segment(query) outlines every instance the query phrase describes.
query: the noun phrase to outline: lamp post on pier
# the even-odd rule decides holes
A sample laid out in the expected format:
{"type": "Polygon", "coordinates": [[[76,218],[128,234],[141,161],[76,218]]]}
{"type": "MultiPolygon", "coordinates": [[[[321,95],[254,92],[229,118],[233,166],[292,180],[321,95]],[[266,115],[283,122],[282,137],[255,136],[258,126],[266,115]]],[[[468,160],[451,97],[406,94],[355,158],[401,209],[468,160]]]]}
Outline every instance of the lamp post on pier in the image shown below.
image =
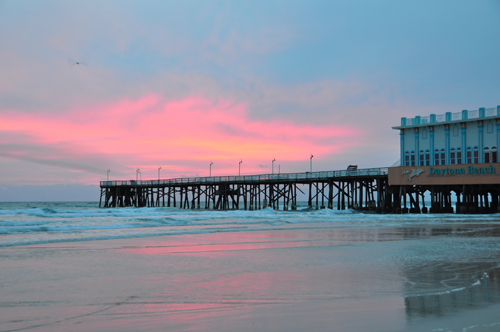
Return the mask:
{"type": "Polygon", "coordinates": [[[211,167],[213,164],[213,162],[210,162],[210,168],[209,173],[209,177],[211,177],[211,167]]]}
{"type": "Polygon", "coordinates": [[[160,175],[161,165],[158,169],[158,181],[160,181],[160,175]]]}
{"type": "Polygon", "coordinates": [[[274,174],[274,166],[275,158],[273,158],[272,163],[272,174],[274,174]]]}
{"type": "Polygon", "coordinates": [[[241,173],[240,174],[241,166],[242,161],[240,159],[239,166],[239,177],[241,173]]]}
{"type": "Polygon", "coordinates": [[[313,156],[311,153],[310,162],[310,171],[312,174],[312,160],[313,156]]]}
{"type": "Polygon", "coordinates": [[[136,171],[136,181],[138,181],[138,178],[140,171],[139,167],[136,171]]]}
{"type": "Polygon", "coordinates": [[[110,169],[108,169],[107,172],[107,181],[109,181],[109,177],[110,169]]]}

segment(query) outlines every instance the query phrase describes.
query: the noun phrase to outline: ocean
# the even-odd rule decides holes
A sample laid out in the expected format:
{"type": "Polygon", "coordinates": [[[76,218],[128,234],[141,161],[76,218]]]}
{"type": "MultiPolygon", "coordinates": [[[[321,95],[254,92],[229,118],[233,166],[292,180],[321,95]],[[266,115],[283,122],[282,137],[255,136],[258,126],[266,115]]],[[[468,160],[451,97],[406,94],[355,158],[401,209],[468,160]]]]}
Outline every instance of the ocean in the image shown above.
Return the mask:
{"type": "Polygon", "coordinates": [[[297,211],[277,211],[270,209],[247,211],[186,210],[175,208],[99,208],[97,202],[3,202],[0,208],[0,331],[82,331],[86,330],[113,331],[333,331],[500,331],[500,292],[500,215],[462,215],[450,214],[388,215],[336,210],[308,210],[302,201],[297,211]]]}
{"type": "Polygon", "coordinates": [[[196,210],[160,207],[128,208],[99,208],[97,202],[0,202],[0,246],[11,246],[63,242],[82,241],[127,238],[205,233],[302,229],[364,228],[417,226],[428,227],[452,227],[458,229],[460,225],[470,224],[478,230],[500,221],[500,215],[466,215],[444,214],[398,215],[365,213],[346,210],[339,211],[335,209],[307,210],[307,202],[298,202],[298,211],[287,211],[267,209],[251,211],[238,210],[222,211],[200,209],[196,210]]]}

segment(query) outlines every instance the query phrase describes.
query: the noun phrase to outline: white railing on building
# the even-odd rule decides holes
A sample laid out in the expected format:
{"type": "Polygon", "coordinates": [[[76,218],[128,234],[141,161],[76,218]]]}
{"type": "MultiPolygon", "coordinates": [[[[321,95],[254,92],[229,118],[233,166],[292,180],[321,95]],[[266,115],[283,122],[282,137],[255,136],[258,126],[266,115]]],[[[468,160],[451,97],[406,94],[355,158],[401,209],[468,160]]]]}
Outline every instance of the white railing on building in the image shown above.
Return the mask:
{"type": "Polygon", "coordinates": [[[468,118],[471,119],[475,118],[479,118],[479,110],[470,110],[468,113],[468,118]]]}
{"type": "Polygon", "coordinates": [[[487,110],[486,108],[485,116],[488,117],[494,116],[498,114],[495,113],[497,113],[497,109],[495,108],[488,108],[487,110]]]}
{"type": "Polygon", "coordinates": [[[436,115],[436,122],[445,122],[446,120],[446,115],[444,114],[438,114],[440,115],[436,115]]]}
{"type": "Polygon", "coordinates": [[[160,180],[140,180],[136,181],[132,180],[118,181],[100,181],[101,187],[128,186],[145,186],[143,187],[170,185],[184,184],[188,185],[193,184],[217,184],[230,182],[235,184],[242,183],[280,181],[291,181],[310,180],[327,180],[333,178],[339,178],[363,176],[379,176],[388,174],[388,167],[377,168],[350,170],[327,171],[317,172],[293,173],[270,174],[235,176],[201,177],[185,178],[179,178],[160,180]]]}
{"type": "Polygon", "coordinates": [[[401,118],[401,126],[408,126],[425,125],[435,123],[440,123],[452,121],[459,121],[471,119],[475,119],[492,117],[496,117],[500,116],[500,105],[495,108],[487,108],[489,109],[481,108],[478,110],[465,110],[461,112],[453,112],[455,113],[448,112],[445,114],[437,114],[439,115],[432,114],[429,116],[420,117],[422,116],[417,116],[413,118],[407,118],[405,117],[401,118]]]}

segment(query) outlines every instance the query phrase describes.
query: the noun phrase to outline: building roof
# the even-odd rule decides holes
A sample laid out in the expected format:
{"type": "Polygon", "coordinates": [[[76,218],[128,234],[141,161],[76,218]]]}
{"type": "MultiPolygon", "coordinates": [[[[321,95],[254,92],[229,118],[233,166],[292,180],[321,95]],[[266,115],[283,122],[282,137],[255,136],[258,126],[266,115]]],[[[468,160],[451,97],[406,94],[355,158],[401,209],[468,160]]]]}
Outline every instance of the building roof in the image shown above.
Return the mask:
{"type": "Polygon", "coordinates": [[[391,127],[396,130],[438,125],[450,124],[483,120],[500,119],[500,105],[495,108],[481,108],[477,110],[464,110],[460,112],[448,112],[444,114],[438,114],[440,115],[433,114],[424,117],[420,116],[416,116],[415,118],[410,118],[402,117],[400,126],[391,127]]]}

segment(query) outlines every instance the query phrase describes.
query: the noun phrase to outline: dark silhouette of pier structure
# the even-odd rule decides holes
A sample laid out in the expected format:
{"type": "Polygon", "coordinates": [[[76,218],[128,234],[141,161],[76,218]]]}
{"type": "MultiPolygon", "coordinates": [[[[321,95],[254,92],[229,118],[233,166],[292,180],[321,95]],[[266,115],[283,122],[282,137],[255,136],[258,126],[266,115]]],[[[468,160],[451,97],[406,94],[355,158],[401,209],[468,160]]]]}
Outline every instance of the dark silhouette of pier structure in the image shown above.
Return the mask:
{"type": "Polygon", "coordinates": [[[393,212],[396,207],[394,202],[401,201],[399,188],[388,187],[388,168],[359,169],[351,166],[347,170],[315,172],[228,176],[196,177],[138,181],[104,181],[100,183],[101,191],[99,207],[177,207],[187,209],[209,209],[228,210],[235,209],[255,210],[269,207],[280,210],[297,210],[297,195],[299,191],[307,197],[309,209],[321,209],[325,208],[342,210],[347,209],[368,210],[376,212],[393,212]]]}
{"type": "MultiPolygon", "coordinates": [[[[310,209],[321,209],[325,208],[342,210],[349,209],[370,211],[380,213],[454,213],[479,214],[500,212],[500,186],[496,184],[454,184],[420,185],[406,181],[403,185],[389,185],[389,168],[358,169],[352,165],[345,170],[316,172],[204,177],[183,178],[137,181],[101,181],[100,207],[177,207],[186,209],[255,210],[270,207],[279,210],[296,210],[298,193],[306,197],[310,209]],[[455,210],[452,205],[452,196],[456,199],[455,210]],[[430,196],[430,201],[426,207],[425,198],[430,196]]],[[[401,170],[396,169],[398,179],[401,170]]]]}

